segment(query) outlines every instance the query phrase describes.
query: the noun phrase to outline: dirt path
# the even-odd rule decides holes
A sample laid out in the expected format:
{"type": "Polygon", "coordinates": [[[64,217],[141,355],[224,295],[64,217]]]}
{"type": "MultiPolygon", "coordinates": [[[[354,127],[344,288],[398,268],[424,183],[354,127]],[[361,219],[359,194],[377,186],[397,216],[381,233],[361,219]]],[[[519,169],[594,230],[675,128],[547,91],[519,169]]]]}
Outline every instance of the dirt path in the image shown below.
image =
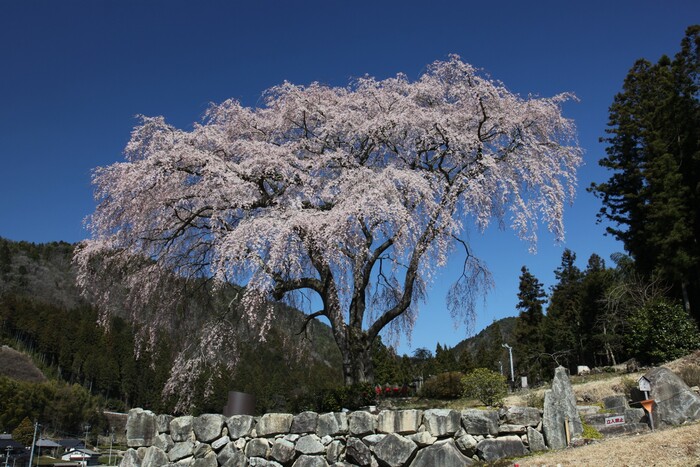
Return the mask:
{"type": "Polygon", "coordinates": [[[513,462],[521,467],[542,466],[552,467],[563,466],[648,467],[656,466],[673,467],[700,466],[700,422],[679,427],[660,430],[655,432],[638,435],[624,436],[607,440],[577,448],[566,449],[550,453],[522,458],[513,462]]]}

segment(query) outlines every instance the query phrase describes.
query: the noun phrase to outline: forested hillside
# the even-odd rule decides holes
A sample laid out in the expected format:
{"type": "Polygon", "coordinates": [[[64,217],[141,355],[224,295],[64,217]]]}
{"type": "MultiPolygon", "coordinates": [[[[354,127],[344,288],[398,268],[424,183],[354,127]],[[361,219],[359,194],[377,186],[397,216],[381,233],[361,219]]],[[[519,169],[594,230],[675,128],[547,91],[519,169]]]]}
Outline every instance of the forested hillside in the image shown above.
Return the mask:
{"type": "MultiPolygon", "coordinates": [[[[180,341],[178,336],[163,340],[156,349],[145,348],[135,355],[134,346],[135,329],[123,319],[114,317],[106,329],[97,325],[97,312],[80,298],[75,287],[71,261],[74,246],[65,243],[35,244],[0,239],[0,339],[3,344],[29,354],[56,386],[79,389],[98,397],[94,403],[103,408],[117,410],[138,406],[161,412],[173,412],[173,400],[162,398],[162,389],[168,377],[180,341]]],[[[194,411],[211,411],[220,412],[229,390],[245,391],[257,395],[257,410],[291,409],[290,405],[305,403],[321,391],[341,384],[339,355],[327,328],[317,323],[311,323],[305,333],[297,335],[303,324],[301,313],[285,307],[279,318],[267,334],[264,345],[253,339],[240,343],[241,361],[234,374],[224,373],[216,380],[213,392],[199,398],[194,411]]],[[[3,376],[0,398],[31,392],[34,383],[17,382],[3,376]]],[[[17,412],[41,417],[46,404],[36,400],[17,412]]],[[[23,417],[18,414],[3,420],[1,428],[12,429],[23,417]]]]}

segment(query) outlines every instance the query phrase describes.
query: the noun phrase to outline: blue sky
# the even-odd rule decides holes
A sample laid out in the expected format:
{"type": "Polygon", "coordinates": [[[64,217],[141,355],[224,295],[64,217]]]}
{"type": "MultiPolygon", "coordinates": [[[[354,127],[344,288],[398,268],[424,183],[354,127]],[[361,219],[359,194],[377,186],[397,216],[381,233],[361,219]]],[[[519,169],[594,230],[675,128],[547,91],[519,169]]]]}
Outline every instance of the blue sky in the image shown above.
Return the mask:
{"type": "MultiPolygon", "coordinates": [[[[3,163],[0,190],[0,236],[14,240],[77,242],[86,236],[82,221],[94,208],[90,179],[91,169],[119,161],[137,114],[164,115],[171,124],[184,128],[199,120],[209,103],[232,97],[254,107],[264,90],[285,80],[303,85],[314,81],[343,86],[352,78],[368,74],[382,79],[402,72],[416,79],[429,63],[455,53],[520,94],[547,96],[572,90],[581,102],[565,104],[565,114],[576,121],[586,164],[579,172],[579,196],[566,213],[567,240],[556,245],[551,235],[542,231],[536,256],[509,231],[469,232],[476,253],[490,266],[497,284],[479,310],[476,332],[500,317],[516,315],[518,277],[523,264],[549,287],[565,246],[577,253],[581,268],[593,251],[605,258],[622,248],[594,221],[600,203],[584,190],[593,181],[604,181],[609,175],[596,164],[605,152],[598,138],[604,135],[608,108],[633,62],[642,57],[655,61],[663,54],[675,55],[686,26],[700,21],[699,1],[511,1],[489,2],[443,1],[256,1],[69,1],[0,0],[0,157],[3,163]]],[[[446,286],[453,276],[451,264],[437,280],[422,311],[410,344],[403,338],[398,351],[410,353],[419,346],[434,349],[437,342],[452,346],[468,335],[465,327],[455,327],[444,307],[446,286]]]]}

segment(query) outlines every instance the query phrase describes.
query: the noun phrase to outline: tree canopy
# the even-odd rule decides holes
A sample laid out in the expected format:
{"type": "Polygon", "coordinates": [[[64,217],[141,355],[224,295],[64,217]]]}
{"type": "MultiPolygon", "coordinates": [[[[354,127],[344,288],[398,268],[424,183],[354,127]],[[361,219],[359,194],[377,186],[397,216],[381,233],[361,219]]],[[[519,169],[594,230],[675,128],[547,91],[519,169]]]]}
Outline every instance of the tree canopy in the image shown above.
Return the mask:
{"type": "Polygon", "coordinates": [[[381,330],[410,331],[428,282],[456,248],[464,249],[464,269],[449,292],[448,307],[454,317],[474,315],[473,298],[489,284],[489,274],[462,238],[469,222],[482,229],[494,221],[511,226],[520,237],[535,244],[537,225],[543,223],[560,239],[563,234],[563,208],[574,195],[575,173],[581,159],[573,123],[561,115],[561,104],[573,97],[566,93],[549,98],[521,98],[455,57],[434,63],[415,82],[402,75],[382,80],[364,76],[346,87],[283,84],[266,91],[263,107],[250,109],[231,99],[210,107],[203,121],[187,131],[172,127],[161,117],[143,117],[126,147],[126,161],[97,169],[93,177],[98,205],[90,220],[91,238],[83,243],[76,254],[80,287],[106,316],[123,309],[148,332],[196,319],[179,308],[185,278],[205,280],[221,288],[242,286],[230,309],[208,316],[198,351],[181,357],[173,370],[172,381],[187,379],[201,361],[218,358],[235,364],[234,346],[227,337],[240,317],[256,325],[263,337],[273,317],[275,299],[306,305],[309,319],[326,317],[342,354],[345,380],[348,384],[372,379],[371,346],[381,330]],[[123,273],[123,282],[115,285],[114,272],[123,273]]]}
{"type": "Polygon", "coordinates": [[[698,241],[700,234],[700,100],[700,24],[688,28],[679,51],[673,59],[664,56],[655,64],[643,59],[638,60],[630,70],[619,93],[610,108],[608,136],[602,140],[607,143],[607,157],[600,160],[599,164],[613,172],[608,181],[590,186],[603,202],[599,217],[614,222],[607,230],[622,242],[633,258],[636,269],[648,277],[655,272],[661,274],[662,279],[674,285],[676,297],[685,299],[686,308],[691,308],[696,318],[700,317],[700,247],[698,241]]]}

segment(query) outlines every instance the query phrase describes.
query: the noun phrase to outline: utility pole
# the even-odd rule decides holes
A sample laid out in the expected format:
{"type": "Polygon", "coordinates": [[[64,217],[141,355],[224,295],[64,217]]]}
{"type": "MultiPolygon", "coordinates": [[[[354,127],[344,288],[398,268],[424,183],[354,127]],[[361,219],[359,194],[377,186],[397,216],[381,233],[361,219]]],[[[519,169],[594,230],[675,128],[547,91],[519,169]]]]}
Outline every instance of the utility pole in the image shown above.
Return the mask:
{"type": "Polygon", "coordinates": [[[88,423],[85,423],[84,427],[85,433],[85,446],[86,450],[88,447],[88,443],[87,443],[89,431],[91,427],[92,426],[88,423]]]}
{"type": "Polygon", "coordinates": [[[108,456],[109,461],[109,465],[113,465],[111,464],[112,460],[112,448],[114,440],[114,427],[112,427],[111,430],[110,444],[109,457],[108,456]]]}
{"type": "Polygon", "coordinates": [[[36,438],[38,429],[40,425],[39,425],[37,421],[35,421],[34,431],[32,444],[30,452],[30,456],[29,467],[31,467],[33,462],[34,454],[34,450],[36,443],[36,438]]]}
{"type": "Polygon", "coordinates": [[[509,350],[510,365],[511,379],[512,384],[514,384],[514,370],[513,363],[512,350],[512,346],[510,346],[506,343],[502,344],[503,345],[501,346],[509,350]]]}
{"type": "Polygon", "coordinates": [[[10,452],[12,451],[12,447],[10,446],[9,445],[6,449],[7,453],[6,454],[5,463],[5,467],[9,467],[9,460],[10,452]]]}

